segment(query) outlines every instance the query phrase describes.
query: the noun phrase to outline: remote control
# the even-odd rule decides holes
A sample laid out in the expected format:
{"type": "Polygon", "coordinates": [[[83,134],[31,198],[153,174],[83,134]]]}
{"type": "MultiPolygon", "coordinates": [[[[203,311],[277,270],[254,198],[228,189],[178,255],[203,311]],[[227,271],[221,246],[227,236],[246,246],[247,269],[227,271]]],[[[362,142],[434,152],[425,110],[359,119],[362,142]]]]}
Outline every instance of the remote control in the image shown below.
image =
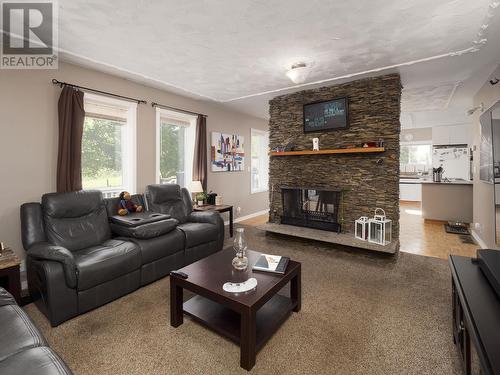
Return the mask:
{"type": "Polygon", "coordinates": [[[188,277],[189,276],[185,273],[180,271],[172,271],[171,270],[170,275],[182,278],[183,279],[187,279],[188,277]]]}

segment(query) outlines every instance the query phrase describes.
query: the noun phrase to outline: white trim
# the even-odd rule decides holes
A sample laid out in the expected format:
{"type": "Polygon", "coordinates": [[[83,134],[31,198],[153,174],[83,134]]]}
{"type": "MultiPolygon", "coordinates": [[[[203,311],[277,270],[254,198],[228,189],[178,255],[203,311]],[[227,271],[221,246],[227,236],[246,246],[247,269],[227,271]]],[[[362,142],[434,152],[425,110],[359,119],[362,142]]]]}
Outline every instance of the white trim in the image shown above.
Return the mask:
{"type": "Polygon", "coordinates": [[[181,112],[164,109],[165,108],[156,107],[156,124],[155,159],[155,180],[158,185],[160,182],[160,144],[161,140],[160,135],[160,131],[161,119],[168,117],[185,121],[190,124],[187,128],[187,132],[185,139],[187,144],[185,146],[185,187],[189,189],[192,183],[192,176],[194,153],[195,142],[194,142],[196,131],[197,116],[186,114],[181,112]]]}
{"type": "MultiPolygon", "coordinates": [[[[233,220],[233,223],[236,223],[249,219],[259,216],[264,215],[269,213],[269,209],[265,209],[267,210],[262,210],[254,213],[243,216],[233,220]]],[[[225,226],[229,225],[229,221],[225,221],[224,224],[225,226]]]]}
{"type": "Polygon", "coordinates": [[[127,124],[126,137],[127,135],[126,143],[129,147],[125,146],[125,156],[128,161],[128,169],[125,173],[126,181],[132,194],[137,193],[137,103],[133,102],[134,103],[129,103],[127,114],[128,115],[127,124]]]}
{"type": "Polygon", "coordinates": [[[267,187],[265,188],[255,189],[251,189],[251,194],[256,194],[264,192],[268,192],[269,190],[269,188],[267,187]]]}
{"type": "MultiPolygon", "coordinates": [[[[269,130],[264,130],[252,128],[250,130],[250,158],[249,156],[250,164],[250,194],[255,194],[269,191],[269,177],[268,182],[265,187],[263,187],[256,189],[253,187],[252,168],[252,149],[253,145],[252,143],[252,139],[254,135],[263,137],[267,138],[268,146],[269,146],[269,130]]],[[[267,170],[268,170],[267,174],[269,175],[269,155],[267,154],[263,157],[267,157],[267,170]]]]}
{"type": "MultiPolygon", "coordinates": [[[[126,110],[127,116],[122,147],[122,186],[111,189],[113,190],[127,190],[133,194],[136,193],[137,185],[137,103],[114,98],[108,96],[89,93],[84,93],[84,106],[87,99],[96,103],[101,103],[126,110]]],[[[107,189],[102,189],[100,190],[104,191],[107,189]]]]}
{"type": "Polygon", "coordinates": [[[472,236],[476,241],[482,250],[483,249],[487,249],[488,247],[486,244],[475,230],[471,229],[471,234],[472,236]]]}

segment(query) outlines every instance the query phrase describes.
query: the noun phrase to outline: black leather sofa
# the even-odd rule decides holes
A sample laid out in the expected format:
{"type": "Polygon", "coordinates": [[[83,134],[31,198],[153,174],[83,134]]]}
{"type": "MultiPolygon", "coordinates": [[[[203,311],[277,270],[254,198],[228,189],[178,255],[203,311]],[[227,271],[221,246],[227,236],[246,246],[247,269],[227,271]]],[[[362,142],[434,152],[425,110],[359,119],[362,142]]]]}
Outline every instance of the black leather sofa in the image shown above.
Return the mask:
{"type": "Polygon", "coordinates": [[[111,301],[135,290],[140,287],[165,276],[172,270],[177,269],[222,249],[224,238],[224,223],[217,212],[193,212],[189,192],[176,185],[148,185],[145,202],[139,194],[132,197],[135,202],[148,208],[150,212],[156,212],[169,216],[160,228],[154,223],[149,223],[127,236],[109,221],[117,212],[117,198],[104,200],[100,191],[82,191],[67,193],[51,193],[43,195],[41,203],[26,203],[21,206],[21,217],[23,246],[27,252],[26,263],[29,292],[39,308],[48,318],[53,327],[65,321],[111,301]]]}
{"type": "Polygon", "coordinates": [[[6,291],[0,287],[0,374],[5,375],[56,375],[73,374],[66,365],[60,358],[48,345],[44,337],[24,311],[17,305],[13,297],[6,291]]]}

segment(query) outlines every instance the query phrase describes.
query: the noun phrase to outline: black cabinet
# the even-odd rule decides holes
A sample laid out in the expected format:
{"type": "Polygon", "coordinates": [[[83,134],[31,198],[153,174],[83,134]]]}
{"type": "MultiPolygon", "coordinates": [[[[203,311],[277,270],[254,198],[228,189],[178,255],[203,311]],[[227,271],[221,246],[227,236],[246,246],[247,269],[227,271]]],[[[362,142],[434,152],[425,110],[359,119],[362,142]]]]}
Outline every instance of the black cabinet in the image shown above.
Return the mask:
{"type": "Polygon", "coordinates": [[[450,266],[452,274],[452,318],[453,339],[462,360],[465,374],[500,374],[500,300],[491,287],[477,264],[472,262],[471,258],[456,256],[450,256],[450,266]]]}

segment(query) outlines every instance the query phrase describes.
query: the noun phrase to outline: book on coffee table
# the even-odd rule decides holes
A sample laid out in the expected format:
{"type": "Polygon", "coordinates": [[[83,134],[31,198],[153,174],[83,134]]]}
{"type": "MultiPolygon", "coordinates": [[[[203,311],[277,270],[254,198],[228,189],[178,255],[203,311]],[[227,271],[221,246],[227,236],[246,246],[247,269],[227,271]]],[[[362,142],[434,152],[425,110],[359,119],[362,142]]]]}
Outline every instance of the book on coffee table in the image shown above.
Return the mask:
{"type": "Polygon", "coordinates": [[[261,254],[258,260],[253,267],[252,270],[256,271],[260,271],[280,274],[284,274],[286,270],[288,264],[291,258],[287,257],[265,254],[261,254]]]}

